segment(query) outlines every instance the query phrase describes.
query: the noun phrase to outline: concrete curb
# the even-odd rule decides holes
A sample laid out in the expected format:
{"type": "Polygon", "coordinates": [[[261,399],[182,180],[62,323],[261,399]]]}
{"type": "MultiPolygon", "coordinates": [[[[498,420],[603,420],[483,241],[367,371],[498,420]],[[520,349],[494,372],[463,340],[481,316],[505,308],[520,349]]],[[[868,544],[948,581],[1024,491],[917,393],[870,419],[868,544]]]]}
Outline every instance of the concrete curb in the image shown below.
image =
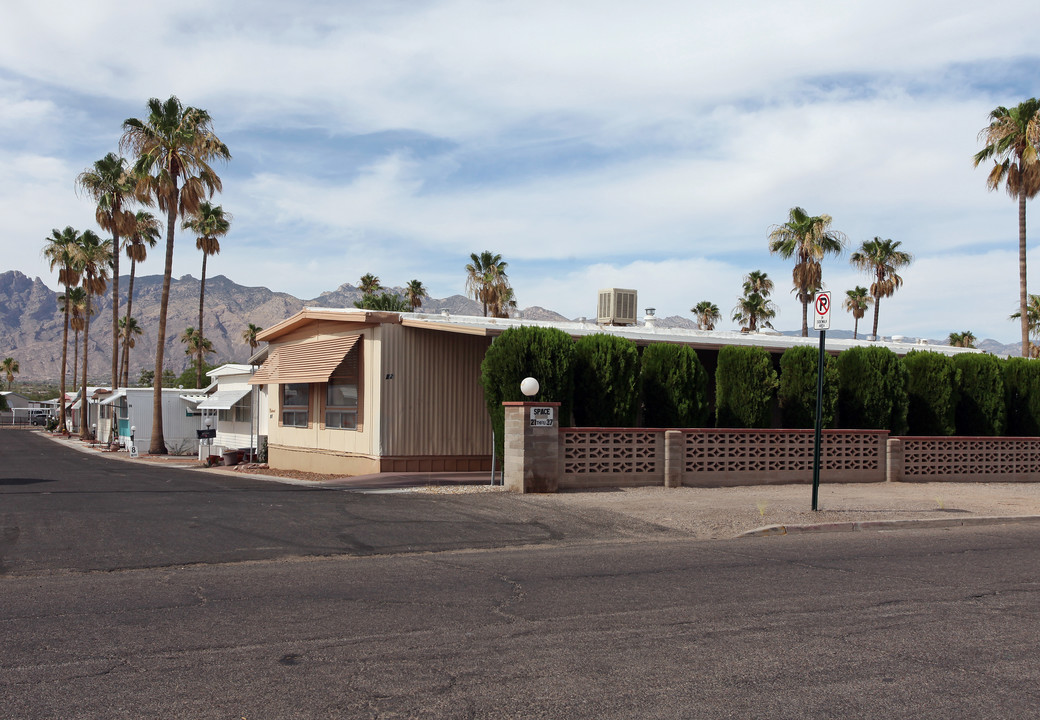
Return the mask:
{"type": "Polygon", "coordinates": [[[795,525],[777,525],[765,526],[741,533],[738,537],[763,537],[793,534],[890,530],[917,529],[928,529],[1006,524],[1011,523],[1040,523],[1040,516],[1036,515],[1026,516],[982,516],[953,519],[939,518],[904,520],[881,520],[841,522],[795,525]]]}

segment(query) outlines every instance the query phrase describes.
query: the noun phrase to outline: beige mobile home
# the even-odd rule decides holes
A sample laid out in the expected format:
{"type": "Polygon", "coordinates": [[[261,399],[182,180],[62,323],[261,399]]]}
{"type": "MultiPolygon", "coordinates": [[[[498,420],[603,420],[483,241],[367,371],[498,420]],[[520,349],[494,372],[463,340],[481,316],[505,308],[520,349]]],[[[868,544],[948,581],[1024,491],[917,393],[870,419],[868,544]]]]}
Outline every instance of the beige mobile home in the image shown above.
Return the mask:
{"type": "Polygon", "coordinates": [[[268,461],[272,467],[327,473],[360,474],[379,472],[490,470],[492,432],[479,380],[481,362],[491,341],[486,332],[444,332],[442,328],[406,326],[407,314],[349,309],[307,308],[257,336],[270,344],[268,358],[249,382],[269,386],[268,461]]]}

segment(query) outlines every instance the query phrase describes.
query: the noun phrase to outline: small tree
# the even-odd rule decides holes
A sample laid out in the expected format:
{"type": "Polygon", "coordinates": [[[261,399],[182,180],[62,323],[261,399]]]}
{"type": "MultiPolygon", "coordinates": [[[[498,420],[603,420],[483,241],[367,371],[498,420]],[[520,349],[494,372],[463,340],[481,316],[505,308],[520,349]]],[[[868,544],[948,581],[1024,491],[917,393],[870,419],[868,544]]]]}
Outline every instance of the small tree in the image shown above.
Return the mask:
{"type": "Polygon", "coordinates": [[[631,427],[635,425],[639,402],[639,376],[640,362],[638,350],[633,342],[616,336],[599,333],[583,337],[575,343],[573,367],[574,401],[574,417],[576,425],[594,427],[631,427]]]}
{"type": "Polygon", "coordinates": [[[907,370],[894,353],[886,348],[874,346],[848,349],[840,354],[837,361],[839,376],[839,419],[841,427],[868,429],[886,429],[897,435],[905,434],[907,430],[907,370]]]}
{"type": "Polygon", "coordinates": [[[979,436],[998,436],[1003,434],[1007,425],[1007,409],[1002,374],[1001,361],[989,354],[959,354],[953,360],[960,373],[960,393],[956,411],[956,430],[958,435],[979,436]]]}
{"type": "Polygon", "coordinates": [[[1011,436],[1040,436],[1040,360],[1017,357],[1011,357],[1004,363],[1003,372],[1007,412],[1007,434],[1011,436]]]}
{"type": "Polygon", "coordinates": [[[710,421],[710,402],[708,396],[708,377],[695,351],[687,346],[664,343],[654,343],[644,348],[641,361],[643,424],[648,427],[706,427],[710,421]]]}
{"type": "Polygon", "coordinates": [[[540,389],[534,400],[561,403],[559,421],[561,425],[570,425],[573,391],[571,374],[574,351],[574,343],[568,334],[554,328],[521,326],[505,330],[490,346],[482,363],[481,383],[495,435],[496,453],[501,458],[504,448],[504,409],[501,403],[528,400],[520,391],[520,382],[529,375],[539,382],[540,389]]]}
{"type": "Polygon", "coordinates": [[[717,428],[769,428],[772,423],[772,415],[778,381],[769,351],[757,347],[725,346],[719,352],[716,379],[716,408],[717,428]]]}
{"type": "MultiPolygon", "coordinates": [[[[778,400],[781,411],[783,428],[815,428],[819,356],[818,349],[808,346],[790,347],[781,355],[778,400]]],[[[824,382],[822,404],[822,427],[831,428],[835,426],[838,395],[838,376],[835,358],[827,354],[824,365],[824,382]]]]}
{"type": "Polygon", "coordinates": [[[959,374],[952,358],[936,352],[913,350],[904,357],[903,363],[908,375],[908,427],[910,435],[954,435],[956,428],[955,423],[959,378],[959,374]]]}

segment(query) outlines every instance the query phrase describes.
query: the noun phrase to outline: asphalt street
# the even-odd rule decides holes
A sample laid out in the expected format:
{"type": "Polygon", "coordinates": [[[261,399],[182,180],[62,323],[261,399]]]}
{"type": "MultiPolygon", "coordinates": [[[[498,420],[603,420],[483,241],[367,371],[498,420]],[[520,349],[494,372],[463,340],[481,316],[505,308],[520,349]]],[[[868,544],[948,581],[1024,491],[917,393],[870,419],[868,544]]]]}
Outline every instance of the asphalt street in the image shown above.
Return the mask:
{"type": "Polygon", "coordinates": [[[0,638],[0,715],[6,718],[888,718],[1037,718],[1040,699],[1038,584],[1040,529],[1025,525],[697,541],[681,533],[600,513],[534,517],[544,509],[511,495],[364,495],[299,488],[163,468],[143,469],[62,449],[28,433],[0,432],[0,638]]]}

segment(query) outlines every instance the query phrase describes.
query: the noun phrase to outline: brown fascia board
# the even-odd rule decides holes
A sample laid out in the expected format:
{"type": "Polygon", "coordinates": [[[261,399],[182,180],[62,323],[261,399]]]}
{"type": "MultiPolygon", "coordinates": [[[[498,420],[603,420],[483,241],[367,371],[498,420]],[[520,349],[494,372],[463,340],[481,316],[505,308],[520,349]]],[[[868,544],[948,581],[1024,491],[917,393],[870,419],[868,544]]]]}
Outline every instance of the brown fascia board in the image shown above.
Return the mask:
{"type": "Polygon", "coordinates": [[[292,316],[257,334],[257,340],[269,342],[308,324],[317,321],[325,321],[340,322],[357,327],[371,326],[379,324],[401,324],[401,315],[393,312],[341,309],[305,308],[292,316]]]}

